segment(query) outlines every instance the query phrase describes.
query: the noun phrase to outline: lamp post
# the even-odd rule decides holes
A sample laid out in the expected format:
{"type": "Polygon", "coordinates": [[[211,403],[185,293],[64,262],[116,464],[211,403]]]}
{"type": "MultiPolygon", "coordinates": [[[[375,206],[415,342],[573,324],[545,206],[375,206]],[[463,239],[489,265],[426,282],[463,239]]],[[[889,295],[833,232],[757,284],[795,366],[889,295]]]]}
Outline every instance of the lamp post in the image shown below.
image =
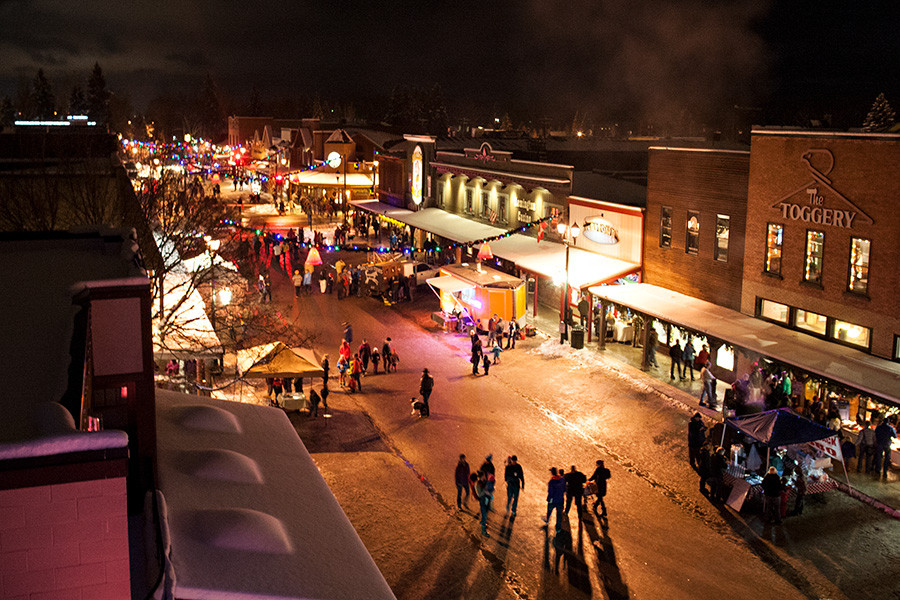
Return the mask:
{"type": "Polygon", "coordinates": [[[563,291],[562,322],[560,344],[564,343],[568,336],[569,285],[569,260],[570,238],[571,240],[571,245],[574,245],[580,233],[580,228],[576,223],[569,226],[561,222],[557,226],[558,233],[562,236],[565,246],[566,251],[565,256],[565,275],[566,273],[565,287],[563,291]]]}

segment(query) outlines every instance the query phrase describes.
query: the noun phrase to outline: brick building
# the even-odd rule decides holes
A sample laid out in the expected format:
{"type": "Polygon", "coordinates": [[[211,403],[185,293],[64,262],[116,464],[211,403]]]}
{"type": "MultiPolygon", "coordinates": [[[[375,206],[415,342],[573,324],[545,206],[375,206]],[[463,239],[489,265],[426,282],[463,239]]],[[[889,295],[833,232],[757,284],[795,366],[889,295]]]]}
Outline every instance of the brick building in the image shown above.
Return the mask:
{"type": "Polygon", "coordinates": [[[896,293],[900,288],[900,245],[896,244],[900,226],[897,202],[900,191],[896,178],[900,161],[900,136],[883,134],[845,134],[756,130],[752,137],[744,278],[741,311],[832,342],[845,344],[883,358],[900,360],[900,317],[896,293]]]}
{"type": "Polygon", "coordinates": [[[746,151],[651,147],[649,159],[651,177],[648,183],[646,219],[644,225],[643,281],[736,310],[740,310],[750,153],[746,151]]]}

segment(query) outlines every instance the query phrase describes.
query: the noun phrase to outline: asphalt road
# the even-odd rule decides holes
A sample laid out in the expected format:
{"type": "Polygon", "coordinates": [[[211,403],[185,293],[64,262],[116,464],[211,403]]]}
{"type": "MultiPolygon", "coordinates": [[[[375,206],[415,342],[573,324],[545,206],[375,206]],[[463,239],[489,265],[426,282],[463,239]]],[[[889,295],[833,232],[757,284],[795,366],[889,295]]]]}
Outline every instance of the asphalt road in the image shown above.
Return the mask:
{"type": "Polygon", "coordinates": [[[299,311],[303,325],[316,333],[318,350],[335,357],[344,320],[353,324],[355,348],[365,338],[380,346],[389,335],[401,358],[398,373],[366,376],[361,394],[343,393],[334,380],[330,397],[331,417],[315,419],[294,414],[291,419],[333,491],[398,598],[778,598],[900,598],[896,572],[900,550],[900,524],[836,491],[809,501],[804,515],[787,519],[782,527],[768,527],[754,514],[738,515],[699,494],[696,476],[687,464],[686,429],[691,410],[678,401],[679,390],[658,392],[663,386],[631,367],[588,350],[576,352],[544,337],[530,338],[504,354],[488,376],[472,377],[467,338],[443,333],[428,318],[438,301],[426,288],[413,303],[388,306],[375,299],[313,295],[294,302],[287,282],[275,277],[275,299],[289,311],[299,311]],[[607,500],[608,522],[590,514],[580,524],[573,509],[568,517],[575,544],[574,557],[559,575],[544,566],[553,553],[543,523],[549,466],[576,467],[589,474],[597,458],[603,458],[612,473],[607,500]],[[474,470],[490,452],[498,471],[495,507],[489,518],[490,538],[483,538],[474,511],[456,511],[453,472],[459,452],[467,454],[474,470]],[[514,453],[525,470],[526,485],[516,519],[504,513],[503,461],[514,453]],[[409,400],[417,392],[421,368],[428,367],[435,379],[431,418],[411,416],[409,400]]]}

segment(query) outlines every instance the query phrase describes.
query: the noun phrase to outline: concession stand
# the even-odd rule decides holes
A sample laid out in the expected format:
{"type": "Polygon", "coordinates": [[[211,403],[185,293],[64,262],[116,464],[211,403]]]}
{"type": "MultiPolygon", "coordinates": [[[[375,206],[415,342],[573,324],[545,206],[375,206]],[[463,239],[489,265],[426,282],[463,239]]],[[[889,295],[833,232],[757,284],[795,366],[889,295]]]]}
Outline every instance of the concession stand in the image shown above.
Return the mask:
{"type": "MultiPolygon", "coordinates": [[[[745,444],[735,443],[730,447],[728,468],[724,478],[725,485],[733,487],[727,503],[738,511],[747,499],[757,499],[762,497],[760,472],[765,473],[769,466],[775,466],[779,476],[788,477],[788,495],[794,496],[798,470],[802,472],[807,484],[806,494],[820,493],[837,488],[836,483],[824,471],[832,466],[832,459],[839,460],[844,467],[845,476],[847,475],[836,432],[806,419],[787,408],[777,409],[725,420],[726,429],[730,426],[754,442],[747,451],[745,444]],[[766,449],[765,463],[756,448],[756,443],[762,444],[766,449]]],[[[725,443],[725,428],[721,442],[725,443]]]]}
{"type": "Polygon", "coordinates": [[[495,313],[505,321],[515,320],[524,328],[526,307],[525,284],[522,279],[478,264],[461,263],[441,267],[440,276],[428,279],[427,282],[441,300],[441,312],[434,315],[435,319],[447,325],[448,329],[454,329],[454,321],[458,319],[464,323],[478,326],[482,322],[486,323],[495,313]]]}
{"type": "Polygon", "coordinates": [[[300,410],[308,407],[308,402],[302,390],[302,379],[324,377],[321,361],[312,350],[303,348],[293,349],[280,342],[276,342],[238,351],[238,366],[242,378],[251,379],[282,378],[292,378],[296,380],[293,393],[284,395],[283,406],[284,410],[300,410]]]}

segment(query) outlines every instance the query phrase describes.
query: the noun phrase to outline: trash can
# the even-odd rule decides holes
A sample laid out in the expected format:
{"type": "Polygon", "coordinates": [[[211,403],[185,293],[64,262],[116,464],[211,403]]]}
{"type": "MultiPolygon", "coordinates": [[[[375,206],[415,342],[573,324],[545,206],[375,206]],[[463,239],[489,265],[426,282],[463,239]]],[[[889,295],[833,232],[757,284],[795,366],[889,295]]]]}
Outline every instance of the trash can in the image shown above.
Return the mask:
{"type": "Polygon", "coordinates": [[[571,347],[575,349],[582,349],[584,346],[584,339],[585,331],[583,327],[579,326],[574,326],[571,330],[571,347]]]}

